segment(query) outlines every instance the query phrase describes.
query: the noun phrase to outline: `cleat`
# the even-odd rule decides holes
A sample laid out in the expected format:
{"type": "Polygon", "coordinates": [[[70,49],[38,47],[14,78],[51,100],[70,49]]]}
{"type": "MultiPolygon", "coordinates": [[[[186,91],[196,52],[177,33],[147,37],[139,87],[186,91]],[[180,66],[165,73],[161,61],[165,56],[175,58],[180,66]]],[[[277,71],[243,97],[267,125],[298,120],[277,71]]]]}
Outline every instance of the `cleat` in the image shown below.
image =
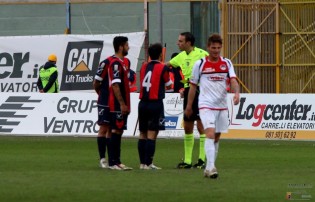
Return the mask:
{"type": "Polygon", "coordinates": [[[114,166],[109,166],[109,169],[114,170],[124,170],[122,168],[117,165],[112,165],[114,166]]]}
{"type": "Polygon", "coordinates": [[[140,164],[139,170],[140,168],[142,170],[143,168],[144,170],[146,165],[145,164],[140,164]]]}
{"type": "Polygon", "coordinates": [[[100,161],[99,165],[100,167],[105,169],[110,167],[108,165],[108,164],[105,158],[102,158],[100,161]]]}
{"type": "Polygon", "coordinates": [[[194,167],[192,168],[205,169],[206,166],[204,161],[202,159],[198,159],[198,162],[192,166],[194,167]]]}
{"type": "Polygon", "coordinates": [[[192,168],[192,164],[188,164],[184,162],[182,162],[178,164],[177,167],[179,169],[188,169],[192,168]]]}
{"type": "Polygon", "coordinates": [[[144,169],[147,170],[159,170],[163,168],[158,167],[153,164],[148,165],[150,166],[145,165],[144,169]]]}
{"type": "Polygon", "coordinates": [[[209,178],[216,179],[218,177],[218,173],[216,168],[213,168],[211,171],[207,170],[204,171],[204,177],[209,178]]]}
{"type": "Polygon", "coordinates": [[[127,166],[123,164],[118,164],[117,166],[121,168],[121,170],[128,171],[128,170],[132,170],[132,168],[127,166]]]}

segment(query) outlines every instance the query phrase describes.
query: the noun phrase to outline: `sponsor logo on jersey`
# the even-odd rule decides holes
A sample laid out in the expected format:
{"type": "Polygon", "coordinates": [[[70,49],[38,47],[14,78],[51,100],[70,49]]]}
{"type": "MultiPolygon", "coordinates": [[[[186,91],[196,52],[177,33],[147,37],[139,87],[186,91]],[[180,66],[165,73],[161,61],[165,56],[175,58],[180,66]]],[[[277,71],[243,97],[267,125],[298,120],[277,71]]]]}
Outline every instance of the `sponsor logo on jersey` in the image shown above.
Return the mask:
{"type": "Polygon", "coordinates": [[[215,68],[211,67],[205,67],[203,71],[203,73],[215,72],[215,68]]]}
{"type": "Polygon", "coordinates": [[[209,80],[216,81],[220,81],[225,80],[225,77],[223,76],[215,75],[211,75],[210,77],[209,75],[209,80]]]}
{"type": "Polygon", "coordinates": [[[224,71],[224,70],[228,69],[227,68],[225,64],[221,64],[223,65],[220,65],[220,69],[224,71]]]}

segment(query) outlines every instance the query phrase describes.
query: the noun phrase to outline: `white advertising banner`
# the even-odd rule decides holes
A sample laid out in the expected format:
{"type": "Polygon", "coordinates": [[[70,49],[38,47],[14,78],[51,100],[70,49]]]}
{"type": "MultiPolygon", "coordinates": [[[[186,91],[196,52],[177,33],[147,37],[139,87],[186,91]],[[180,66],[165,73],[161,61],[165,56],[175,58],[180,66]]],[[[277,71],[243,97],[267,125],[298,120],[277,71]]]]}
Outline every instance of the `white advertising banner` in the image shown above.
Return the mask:
{"type": "MultiPolygon", "coordinates": [[[[25,135],[61,135],[96,136],[99,128],[96,123],[97,117],[97,97],[96,93],[64,93],[52,94],[30,93],[1,93],[0,100],[0,134],[25,135]]],[[[233,93],[228,96],[230,124],[229,133],[221,136],[225,138],[262,139],[292,139],[315,140],[315,108],[312,103],[315,103],[315,95],[307,94],[242,94],[239,105],[232,105],[232,99],[233,93]]],[[[182,121],[183,117],[183,101],[178,93],[170,93],[165,95],[164,103],[165,113],[165,122],[166,130],[159,133],[159,137],[183,137],[184,133],[182,121]]],[[[128,129],[124,132],[124,136],[138,136],[138,111],[139,93],[131,93],[131,112],[128,118],[128,129]]],[[[196,136],[199,134],[195,131],[196,136]]]]}
{"type": "MultiPolygon", "coordinates": [[[[96,93],[59,93],[55,94],[29,93],[2,93],[0,99],[0,134],[38,135],[70,135],[93,136],[97,134],[99,128],[96,122],[98,117],[97,106],[97,97],[96,93]]],[[[131,106],[132,110],[128,120],[128,129],[124,134],[128,136],[132,136],[134,132],[137,120],[137,102],[133,101],[131,106]]],[[[137,95],[132,94],[132,99],[137,101],[137,95]]]]}
{"type": "Polygon", "coordinates": [[[315,140],[315,108],[313,105],[315,102],[315,95],[311,94],[242,94],[240,100],[240,104],[235,106],[231,103],[233,103],[231,94],[228,101],[229,105],[230,122],[229,133],[222,136],[228,138],[250,138],[255,139],[259,138],[274,139],[311,139],[315,140]]]}
{"type": "Polygon", "coordinates": [[[99,63],[109,56],[114,54],[113,43],[113,38],[118,35],[128,37],[130,49],[127,57],[131,62],[131,69],[136,70],[140,52],[144,39],[144,32],[136,32],[134,33],[106,34],[107,35],[56,35],[32,36],[0,37],[0,92],[37,92],[36,82],[37,82],[39,69],[47,60],[48,56],[53,53],[57,55],[58,77],[61,91],[75,91],[79,90],[90,91],[93,89],[92,82],[99,63]]]}

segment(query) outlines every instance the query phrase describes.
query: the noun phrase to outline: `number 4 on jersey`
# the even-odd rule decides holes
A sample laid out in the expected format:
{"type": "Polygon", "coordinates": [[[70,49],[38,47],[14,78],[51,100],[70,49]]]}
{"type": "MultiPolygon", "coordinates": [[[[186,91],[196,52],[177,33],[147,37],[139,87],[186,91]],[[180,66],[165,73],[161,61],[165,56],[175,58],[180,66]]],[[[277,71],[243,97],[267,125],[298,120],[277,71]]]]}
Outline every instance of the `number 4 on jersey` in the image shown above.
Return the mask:
{"type": "Polygon", "coordinates": [[[144,87],[145,87],[147,92],[149,92],[151,85],[151,81],[152,71],[148,71],[143,80],[142,85],[144,87]]]}

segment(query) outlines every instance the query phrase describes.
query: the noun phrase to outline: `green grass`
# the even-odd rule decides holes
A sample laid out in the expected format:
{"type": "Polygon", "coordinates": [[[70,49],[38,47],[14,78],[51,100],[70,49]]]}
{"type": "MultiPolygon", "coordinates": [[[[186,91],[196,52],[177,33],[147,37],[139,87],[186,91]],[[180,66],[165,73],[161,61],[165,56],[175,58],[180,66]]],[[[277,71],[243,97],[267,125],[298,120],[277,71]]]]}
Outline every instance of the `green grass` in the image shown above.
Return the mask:
{"type": "MultiPolygon", "coordinates": [[[[155,163],[164,169],[156,171],[150,171],[138,170],[137,139],[123,139],[122,148],[122,162],[135,169],[129,172],[105,170],[98,167],[98,157],[95,138],[61,137],[16,137],[0,136],[0,202],[44,202],[56,201],[60,202],[123,201],[157,201],[161,202],[172,201],[187,201],[196,202],[203,201],[250,202],[259,201],[274,202],[285,201],[286,192],[298,190],[287,185],[292,184],[306,184],[314,186],[315,178],[315,142],[232,140],[221,140],[219,155],[216,165],[219,172],[219,178],[215,180],[203,178],[203,171],[198,169],[182,170],[174,169],[183,156],[183,140],[177,139],[158,139],[156,152],[155,163]]],[[[314,187],[302,189],[312,196],[314,201],[315,195],[314,187]]],[[[195,141],[195,148],[194,155],[198,153],[198,141],[195,141]]],[[[196,155],[193,161],[197,161],[196,155]]]]}

